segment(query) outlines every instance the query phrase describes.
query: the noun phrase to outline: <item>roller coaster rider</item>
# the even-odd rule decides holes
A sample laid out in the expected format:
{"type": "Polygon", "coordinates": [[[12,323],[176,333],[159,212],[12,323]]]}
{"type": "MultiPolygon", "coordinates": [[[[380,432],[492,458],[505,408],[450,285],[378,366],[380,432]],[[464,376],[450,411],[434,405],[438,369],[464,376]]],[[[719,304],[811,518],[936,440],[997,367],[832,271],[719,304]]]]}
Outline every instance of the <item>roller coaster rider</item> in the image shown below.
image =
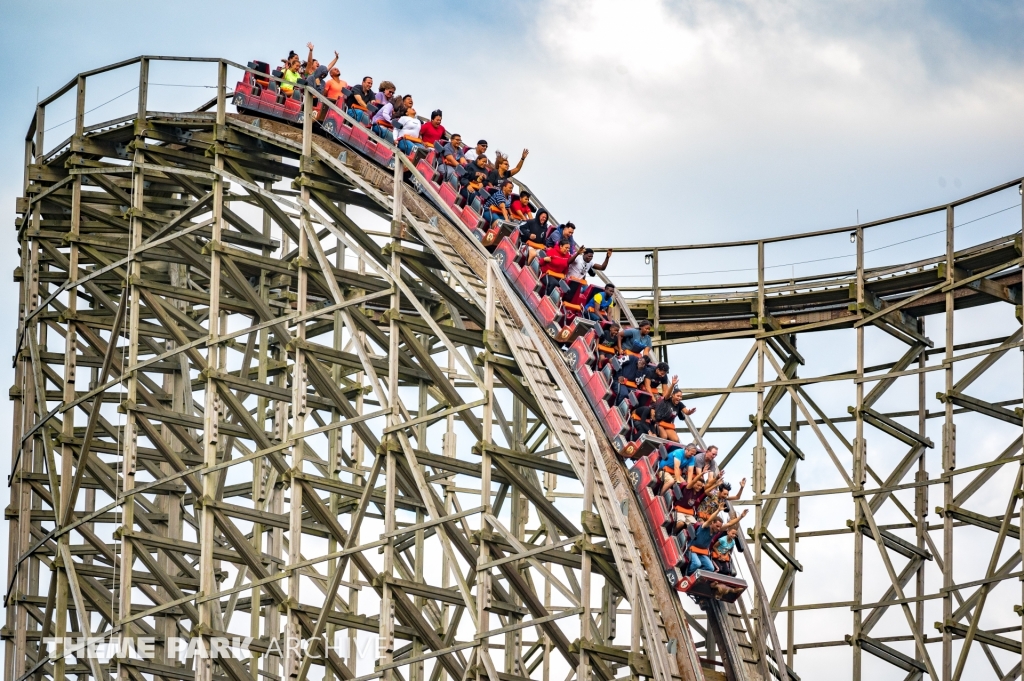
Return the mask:
{"type": "Polygon", "coordinates": [[[383,95],[384,102],[373,115],[371,121],[371,129],[374,134],[394,144],[394,126],[392,121],[394,117],[394,103],[392,99],[396,90],[394,84],[389,81],[383,81],[380,86],[381,89],[377,96],[383,95]]]}
{"type": "MultiPolygon", "coordinates": [[[[597,355],[597,362],[596,369],[601,370],[615,355],[616,350],[615,346],[620,328],[616,322],[612,321],[607,326],[598,338],[596,347],[597,355]]],[[[652,435],[657,435],[652,430],[652,435]]]]}
{"type": "Polygon", "coordinates": [[[668,378],[669,365],[663,361],[656,364],[649,364],[645,370],[644,383],[644,389],[653,395],[668,399],[678,383],[678,376],[673,375],[670,382],[668,378]]]}
{"type": "Polygon", "coordinates": [[[711,550],[711,558],[717,572],[730,576],[735,576],[736,572],[731,560],[733,551],[735,547],[738,530],[737,526],[732,526],[726,531],[725,535],[721,536],[714,543],[711,550]]]}
{"type": "MultiPolygon", "coordinates": [[[[487,212],[485,216],[490,222],[496,219],[501,218],[507,222],[510,218],[509,213],[511,205],[511,196],[513,185],[511,180],[505,179],[490,195],[484,206],[487,212]]],[[[564,268],[562,271],[564,277],[564,268]]]]}
{"type": "MultiPolygon", "coordinates": [[[[708,496],[704,503],[697,508],[699,518],[704,519],[714,512],[714,508],[720,503],[724,503],[728,501],[736,501],[741,497],[746,485],[746,478],[741,479],[739,491],[734,495],[730,495],[732,487],[730,483],[724,481],[724,474],[712,474],[711,480],[706,487],[708,496]]],[[[710,470],[707,466],[704,470],[710,470]]]]}
{"type": "Polygon", "coordinates": [[[574,238],[575,225],[571,222],[564,223],[564,225],[557,227],[547,235],[545,242],[549,247],[559,243],[563,240],[567,240],[570,245],[570,254],[575,254],[578,248],[574,238]]]}
{"type": "Polygon", "coordinates": [[[682,391],[674,387],[669,398],[660,399],[655,406],[655,418],[659,427],[660,437],[675,442],[680,442],[676,429],[675,421],[677,417],[685,420],[684,415],[689,415],[695,412],[697,408],[686,408],[682,401],[682,391]]]}
{"type": "Polygon", "coordinates": [[[617,344],[619,354],[637,355],[642,354],[647,355],[651,348],[653,339],[651,335],[652,326],[650,320],[641,320],[638,324],[636,328],[625,329],[620,332],[617,344]]]}
{"type": "MultiPolygon", "coordinates": [[[[564,277],[570,258],[570,244],[568,240],[562,240],[557,246],[553,246],[545,250],[539,258],[542,277],[545,285],[545,295],[550,295],[564,277]]],[[[505,181],[511,186],[510,179],[505,181]]]]}
{"type": "Polygon", "coordinates": [[[673,508],[676,512],[676,523],[675,530],[677,534],[687,527],[698,524],[697,509],[706,497],[704,474],[692,475],[691,480],[685,485],[677,485],[673,490],[673,508]]]}
{"type": "Polygon", "coordinates": [[[489,171],[486,156],[481,155],[477,157],[467,165],[465,167],[465,172],[462,176],[461,182],[466,183],[471,179],[473,173],[482,173],[485,179],[489,171]]]}
{"type": "Polygon", "coordinates": [[[472,176],[460,190],[460,194],[466,204],[472,204],[474,199],[478,198],[482,201],[486,201],[490,196],[484,189],[484,178],[482,173],[472,173],[472,176]]]}
{"type": "MultiPolygon", "coordinates": [[[[582,313],[585,318],[597,322],[608,321],[611,317],[611,313],[614,306],[614,298],[615,288],[614,284],[608,283],[603,290],[596,291],[585,304],[582,313]]],[[[588,250],[592,255],[593,250],[587,249],[584,252],[584,258],[588,250]]]]}
{"type": "Polygon", "coordinates": [[[691,574],[699,570],[704,570],[710,572],[715,572],[715,566],[711,559],[711,548],[716,535],[736,525],[747,515],[748,511],[744,510],[740,515],[724,523],[718,514],[724,509],[724,504],[719,504],[717,512],[712,515],[699,526],[689,544],[690,561],[687,574],[691,574]]]}
{"type": "Polygon", "coordinates": [[[654,421],[652,408],[648,406],[639,406],[631,413],[631,432],[632,440],[638,440],[645,435],[650,436],[656,436],[656,426],[654,421]]]}
{"type": "Polygon", "coordinates": [[[311,42],[307,44],[309,52],[305,70],[306,76],[306,84],[313,87],[318,92],[323,93],[326,82],[330,73],[334,68],[338,60],[339,56],[337,51],[334,52],[334,59],[326,66],[321,65],[319,61],[313,55],[314,46],[311,42]]]}
{"type": "Polygon", "coordinates": [[[664,494],[675,486],[685,486],[692,482],[695,449],[677,447],[672,449],[662,448],[662,458],[659,459],[660,477],[662,484],[658,494],[664,494]]]}
{"type": "Polygon", "coordinates": [[[640,355],[629,357],[620,363],[616,372],[617,378],[617,389],[615,401],[618,405],[628,399],[638,388],[638,381],[642,380],[647,362],[647,357],[640,355]]]}
{"type": "Polygon", "coordinates": [[[512,207],[513,219],[521,221],[530,220],[533,216],[533,207],[530,202],[532,196],[529,192],[524,190],[513,201],[512,207]]]}
{"type": "Polygon", "coordinates": [[[519,229],[519,234],[520,242],[529,249],[527,262],[531,262],[537,254],[545,250],[544,242],[547,232],[549,224],[549,214],[546,209],[540,208],[533,219],[526,221],[519,229]]]}
{"type": "Polygon", "coordinates": [[[291,96],[294,90],[295,85],[301,77],[301,65],[298,57],[293,51],[290,55],[283,73],[280,88],[281,93],[285,96],[291,96]]]}
{"type": "Polygon", "coordinates": [[[353,88],[345,101],[347,112],[352,118],[360,122],[368,122],[370,118],[368,105],[373,99],[373,78],[369,76],[365,76],[362,80],[360,85],[353,88]]]}
{"type": "Polygon", "coordinates": [[[454,133],[444,145],[440,149],[441,162],[438,167],[442,181],[450,181],[457,178],[457,169],[461,169],[465,163],[461,140],[461,134],[454,133]]]}

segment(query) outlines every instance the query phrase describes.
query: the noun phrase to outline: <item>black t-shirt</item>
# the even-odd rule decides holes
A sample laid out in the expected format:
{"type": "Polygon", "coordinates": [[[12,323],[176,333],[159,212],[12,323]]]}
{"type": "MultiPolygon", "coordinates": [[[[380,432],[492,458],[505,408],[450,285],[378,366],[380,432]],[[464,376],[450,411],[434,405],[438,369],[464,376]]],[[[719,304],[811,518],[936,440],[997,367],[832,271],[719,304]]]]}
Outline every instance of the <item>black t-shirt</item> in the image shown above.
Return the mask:
{"type": "Polygon", "coordinates": [[[539,244],[543,244],[550,222],[540,223],[539,219],[542,214],[546,216],[547,212],[542,210],[537,216],[523,224],[520,230],[520,239],[523,241],[531,241],[539,244]]]}
{"type": "Polygon", "coordinates": [[[673,423],[677,417],[681,417],[681,411],[685,408],[682,402],[677,405],[673,405],[669,399],[662,399],[657,402],[655,406],[655,420],[660,422],[673,423]]]}
{"type": "Polygon", "coordinates": [[[361,97],[365,106],[372,102],[374,95],[372,91],[364,91],[362,85],[360,85],[353,87],[351,92],[345,100],[345,104],[346,108],[349,108],[356,104],[356,96],[361,97]]]}
{"type": "Polygon", "coordinates": [[[636,439],[644,435],[655,435],[655,424],[641,420],[634,420],[633,423],[636,439]]]}
{"type": "Polygon", "coordinates": [[[486,165],[482,166],[478,166],[474,161],[465,166],[466,171],[466,175],[471,177],[478,173],[482,174],[484,177],[485,186],[489,186],[490,184],[487,180],[489,175],[489,171],[486,165]]]}
{"type": "Polygon", "coordinates": [[[510,179],[510,176],[506,174],[507,176],[501,177],[496,167],[488,172],[487,177],[487,184],[497,187],[502,182],[506,179],[510,179]]]}
{"type": "Polygon", "coordinates": [[[660,391],[660,388],[668,384],[670,380],[667,375],[663,376],[657,376],[657,364],[654,365],[648,365],[644,372],[645,378],[649,380],[653,390],[660,391]]]}
{"type": "Polygon", "coordinates": [[[484,172],[471,166],[467,166],[467,170],[459,177],[460,185],[467,186],[478,174],[483,176],[484,172]]]}
{"type": "Polygon", "coordinates": [[[635,356],[631,356],[621,366],[618,376],[630,382],[636,383],[639,377],[643,376],[643,370],[638,367],[640,357],[635,356]]]}

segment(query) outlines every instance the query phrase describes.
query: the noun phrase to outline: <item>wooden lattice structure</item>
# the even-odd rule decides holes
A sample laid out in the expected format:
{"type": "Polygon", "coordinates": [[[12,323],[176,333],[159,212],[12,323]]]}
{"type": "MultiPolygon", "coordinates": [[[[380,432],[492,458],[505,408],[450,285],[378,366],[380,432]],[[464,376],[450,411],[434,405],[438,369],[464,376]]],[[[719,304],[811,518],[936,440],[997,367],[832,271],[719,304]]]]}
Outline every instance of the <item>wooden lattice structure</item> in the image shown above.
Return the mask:
{"type": "Polygon", "coordinates": [[[967,502],[1005,466],[1020,468],[1020,400],[996,404],[964,391],[1022,343],[1019,328],[988,343],[956,347],[952,330],[959,310],[983,303],[1020,303],[1020,232],[958,253],[953,247],[954,205],[948,206],[948,253],[884,272],[863,266],[863,227],[859,227],[857,272],[789,283],[766,281],[761,240],[758,282],[708,294],[671,292],[655,284],[629,306],[655,320],[660,346],[749,337],[751,349],[729,385],[694,392],[720,399],[696,437],[714,431],[729,394],[755,393],[756,409],[724,460],[752,454],[756,513],[750,526],[751,590],[744,602],[703,612],[669,590],[620,461],[600,432],[560,355],[475,241],[433,196],[404,156],[389,170],[315,131],[307,93],[303,127],[230,112],[230,61],[206,59],[217,96],[194,112],[159,112],[148,109],[150,56],[81,75],[39,105],[26,139],[24,196],[18,200],[21,304],[15,367],[5,678],[266,679],[296,678],[495,679],[544,678],[767,679],[788,666],[799,672],[796,612],[798,500],[797,462],[812,454],[804,428],[845,477],[843,495],[858,508],[852,527],[856,581],[850,603],[808,605],[850,609],[854,678],[861,678],[862,650],[884,660],[906,678],[960,678],[983,669],[959,651],[982,650],[999,678],[1019,677],[1020,665],[1004,670],[991,651],[1022,646],[1009,630],[980,627],[990,585],[1017,578],[1020,472],[1002,517],[973,512],[967,502]],[[944,371],[942,474],[928,476],[924,383],[912,408],[917,428],[873,407],[890,384],[933,371],[944,371]],[[841,327],[857,334],[856,370],[840,376],[799,378],[798,335],[841,327]],[[139,69],[137,113],[86,127],[88,78],[116,69],[139,69]],[[955,469],[955,424],[965,411],[1017,426],[1016,442],[967,469],[955,469]],[[996,536],[987,572],[954,581],[953,546],[959,528],[981,528],[996,536]],[[43,642],[87,636],[154,640],[155,654],[100,661],[59,643],[49,652],[43,642]],[[810,384],[841,381],[856,385],[852,441],[809,397],[810,384]],[[249,657],[210,660],[173,651],[171,639],[203,641],[250,636],[249,657]],[[903,355],[881,368],[865,365],[865,328],[870,324],[906,344],[903,355]],[[47,106],[75,95],[74,133],[54,146],[44,137],[47,106]],[[910,448],[896,465],[879,466],[868,457],[866,425],[910,448]],[[907,633],[892,640],[870,636],[887,607],[905,611],[907,633]],[[945,314],[945,346],[939,366],[921,319],[945,314]],[[941,525],[927,524],[925,488],[943,489],[941,525]],[[929,633],[922,604],[939,594],[943,609],[941,632],[929,633]],[[885,571],[864,572],[864,539],[877,546],[885,571]],[[892,528],[874,519],[886,504],[897,505],[907,521],[892,528]],[[925,562],[940,566],[943,587],[926,590],[925,562]],[[324,639],[332,643],[289,652],[279,641],[324,639]],[[903,506],[894,491],[918,490],[913,510],[903,506]],[[748,387],[739,380],[753,360],[758,380],[748,387]],[[790,424],[772,416],[779,404],[791,404],[790,424]],[[850,450],[851,466],[839,458],[837,441],[850,450]],[[765,555],[780,569],[759,570],[765,555]]]}

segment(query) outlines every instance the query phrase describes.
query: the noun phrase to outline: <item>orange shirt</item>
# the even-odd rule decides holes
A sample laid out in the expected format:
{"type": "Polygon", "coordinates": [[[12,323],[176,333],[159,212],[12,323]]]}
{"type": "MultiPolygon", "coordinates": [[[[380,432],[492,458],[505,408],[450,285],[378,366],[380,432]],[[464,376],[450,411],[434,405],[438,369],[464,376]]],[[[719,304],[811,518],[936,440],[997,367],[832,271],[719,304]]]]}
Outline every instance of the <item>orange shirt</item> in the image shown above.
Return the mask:
{"type": "Polygon", "coordinates": [[[323,93],[330,101],[334,102],[341,96],[343,88],[348,85],[342,80],[337,80],[330,78],[324,83],[323,93]]]}

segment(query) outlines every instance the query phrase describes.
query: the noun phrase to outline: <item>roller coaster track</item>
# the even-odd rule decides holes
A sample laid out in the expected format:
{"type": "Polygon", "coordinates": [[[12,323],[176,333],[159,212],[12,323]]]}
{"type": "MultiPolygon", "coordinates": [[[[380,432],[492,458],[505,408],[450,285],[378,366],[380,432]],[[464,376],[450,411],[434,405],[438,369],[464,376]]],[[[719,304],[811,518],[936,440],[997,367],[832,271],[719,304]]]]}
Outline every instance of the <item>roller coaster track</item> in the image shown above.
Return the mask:
{"type": "MultiPolygon", "coordinates": [[[[628,601],[638,603],[647,645],[646,651],[656,679],[700,678],[700,667],[681,611],[676,608],[676,599],[663,578],[656,550],[638,513],[625,511],[633,498],[628,484],[623,484],[622,468],[609,443],[593,432],[601,432],[565,364],[531,314],[524,309],[516,293],[489,261],[489,255],[464,230],[456,217],[438,214],[437,206],[445,205],[439,199],[433,206],[425,202],[418,204],[423,221],[407,209],[403,215],[427,251],[435,256],[481,312],[486,311],[488,287],[500,294],[500,304],[494,307],[496,329],[510,350],[535,399],[540,403],[549,426],[580,479],[592,480],[594,498],[615,560],[615,568],[624,584],[629,584],[628,601]],[[581,438],[573,421],[585,423],[586,438],[581,438]],[[676,659],[669,658],[669,638],[680,642],[670,647],[678,652],[676,659]],[[565,409],[566,402],[573,408],[571,416],[565,409]],[[665,613],[658,603],[669,604],[665,613]]],[[[355,169],[339,168],[346,172],[357,172],[365,182],[386,189],[387,185],[378,168],[367,162],[355,161],[355,169]]],[[[322,138],[313,152],[327,163],[333,163],[337,153],[323,150],[331,143],[322,138]]],[[[287,135],[287,127],[262,120],[260,129],[275,128],[287,135]]],[[[420,175],[421,186],[428,187],[420,175]]],[[[408,170],[416,172],[410,163],[408,170]]]]}
{"type": "Polygon", "coordinates": [[[1019,677],[1020,665],[998,657],[1021,643],[980,620],[990,589],[1015,576],[1021,553],[1003,551],[1021,495],[1020,438],[1001,453],[956,470],[955,419],[967,412],[1021,428],[1020,400],[983,400],[965,390],[1020,343],[1020,232],[956,250],[954,209],[1016,187],[1020,179],[954,203],[891,220],[946,213],[946,254],[884,269],[865,266],[864,233],[889,221],[774,240],[651,249],[655,275],[650,288],[620,291],[623,314],[654,318],[660,352],[677,343],[748,338],[755,344],[723,388],[690,389],[687,399],[718,398],[703,424],[686,427],[701,444],[733,395],[756,394],[757,406],[722,465],[753,438],[754,524],[740,541],[749,598],[688,610],[668,582],[627,473],[558,347],[479,243],[408,159],[397,153],[393,170],[312,128],[313,95],[304,98],[304,126],[229,111],[228,61],[198,59],[217,67],[217,96],[193,112],[156,112],[147,107],[150,65],[175,58],[142,57],[81,75],[40,103],[26,139],[25,195],[18,202],[20,305],[14,400],[5,681],[77,676],[200,681],[305,678],[316,665],[327,679],[517,679],[565,677],[759,681],[790,677],[796,651],[838,645],[853,648],[852,677],[861,679],[863,651],[910,678],[960,679],[978,671],[971,649],[983,651],[997,678],[1019,677]],[[795,604],[800,491],[795,468],[818,445],[836,466],[845,487],[809,494],[848,494],[857,511],[844,531],[854,536],[853,627],[846,641],[795,643],[794,612],[837,606],[795,604]],[[724,285],[671,287],[657,278],[657,260],[674,249],[756,246],[758,281],[724,285]],[[767,244],[848,232],[857,242],[857,270],[783,281],[765,277],[767,244]],[[802,379],[797,335],[832,329],[856,330],[858,367],[846,373],[802,379]],[[138,112],[87,127],[86,83],[93,75],[139,65],[138,112]],[[934,371],[946,375],[942,414],[920,409],[920,428],[909,428],[876,403],[894,381],[934,371]],[[954,344],[954,311],[1000,302],[1016,305],[1016,329],[990,341],[954,344]],[[996,536],[991,561],[981,580],[959,585],[953,578],[953,531],[968,526],[996,536]],[[174,635],[210,645],[227,633],[252,635],[251,659],[178,659],[167,646],[174,635]],[[855,383],[852,444],[807,392],[815,382],[855,383]],[[90,659],[63,637],[155,639],[156,655],[90,659]],[[1005,465],[1019,467],[1005,514],[992,517],[964,507],[1005,465]],[[865,425],[912,449],[890,472],[867,464],[865,425]],[[74,133],[54,147],[45,145],[47,105],[76,94],[74,133]],[[909,348],[896,362],[868,368],[864,360],[865,327],[875,328],[909,348]],[[864,594],[863,538],[876,545],[885,568],[882,598],[864,594]],[[928,478],[926,418],[944,417],[940,477],[928,478]],[[943,487],[941,551],[929,534],[926,488],[943,487]],[[276,653],[273,646],[288,638],[344,640],[348,647],[276,653]],[[877,638],[871,632],[889,608],[903,611],[909,635],[877,638]],[[946,348],[935,349],[923,326],[924,315],[946,314],[946,348]],[[874,518],[885,504],[898,504],[917,536],[874,518]],[[941,553],[942,592],[926,592],[924,567],[941,553]],[[924,634],[925,602],[942,603],[938,638],[924,634]],[[784,502],[789,539],[770,529],[775,511],[784,502]],[[771,413],[786,399],[794,412],[787,431],[771,413]],[[783,456],[774,484],[769,484],[768,445],[783,456]],[[359,652],[362,631],[377,635],[375,656],[359,652]],[[915,489],[914,512],[904,509],[894,492],[915,489]],[[780,566],[781,578],[761,569],[764,556],[780,566]],[[966,359],[974,368],[954,379],[953,368],[966,359]],[[741,382],[756,357],[757,383],[741,382]],[[795,439],[801,427],[813,430],[815,442],[795,439]],[[942,366],[926,364],[932,351],[945,353],[942,366]],[[617,632],[620,619],[630,623],[627,644],[617,632]],[[784,641],[775,628],[780,616],[788,622],[784,641]]]}

